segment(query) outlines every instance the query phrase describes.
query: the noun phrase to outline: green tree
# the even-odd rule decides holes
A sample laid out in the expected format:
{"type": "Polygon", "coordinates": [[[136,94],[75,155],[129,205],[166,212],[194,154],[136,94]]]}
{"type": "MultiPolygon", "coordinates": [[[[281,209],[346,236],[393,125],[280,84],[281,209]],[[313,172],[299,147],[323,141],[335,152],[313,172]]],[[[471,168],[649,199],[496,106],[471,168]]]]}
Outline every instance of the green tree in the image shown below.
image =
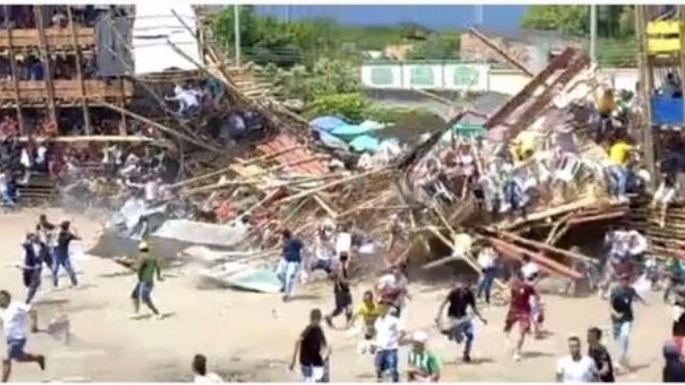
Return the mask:
{"type": "Polygon", "coordinates": [[[455,59],[459,57],[460,41],[459,36],[442,36],[434,34],[424,41],[419,42],[414,45],[411,51],[407,54],[407,58],[413,60],[436,60],[455,59]]]}
{"type": "MultiPolygon", "coordinates": [[[[521,22],[523,28],[546,30],[554,30],[574,36],[587,37],[590,31],[590,5],[537,5],[527,7],[521,22]]],[[[599,37],[622,38],[631,37],[634,33],[634,5],[600,5],[597,11],[597,25],[599,37]]]]}
{"type": "Polygon", "coordinates": [[[521,22],[522,27],[530,29],[549,30],[554,30],[575,36],[586,36],[589,32],[589,22],[590,8],[586,5],[538,5],[527,7],[521,22]]]}

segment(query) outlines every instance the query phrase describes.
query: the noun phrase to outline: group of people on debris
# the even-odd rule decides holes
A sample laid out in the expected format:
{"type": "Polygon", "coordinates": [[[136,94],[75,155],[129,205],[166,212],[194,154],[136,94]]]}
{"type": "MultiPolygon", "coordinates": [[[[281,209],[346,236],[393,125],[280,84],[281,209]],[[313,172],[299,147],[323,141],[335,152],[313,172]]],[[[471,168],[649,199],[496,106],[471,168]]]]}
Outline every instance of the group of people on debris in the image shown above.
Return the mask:
{"type": "MultiPolygon", "coordinates": [[[[583,143],[578,142],[579,134],[574,133],[572,126],[565,123],[546,134],[534,126],[521,132],[504,148],[483,138],[438,141],[429,154],[420,161],[415,169],[415,186],[424,202],[455,202],[472,193],[488,213],[526,213],[531,205],[539,206],[579,196],[586,187],[582,181],[590,179],[606,187],[606,193],[613,202],[624,203],[628,201],[628,194],[645,194],[652,177],[643,163],[641,149],[631,136],[632,94],[623,90],[616,98],[612,89],[604,88],[599,91],[591,107],[588,123],[595,131],[594,141],[607,151],[602,161],[577,152],[583,143]]],[[[677,174],[685,167],[685,146],[680,129],[670,127],[662,134],[666,152],[660,162],[661,182],[653,194],[652,207],[662,209],[662,227],[668,205],[674,200],[678,190],[677,174]]]]}

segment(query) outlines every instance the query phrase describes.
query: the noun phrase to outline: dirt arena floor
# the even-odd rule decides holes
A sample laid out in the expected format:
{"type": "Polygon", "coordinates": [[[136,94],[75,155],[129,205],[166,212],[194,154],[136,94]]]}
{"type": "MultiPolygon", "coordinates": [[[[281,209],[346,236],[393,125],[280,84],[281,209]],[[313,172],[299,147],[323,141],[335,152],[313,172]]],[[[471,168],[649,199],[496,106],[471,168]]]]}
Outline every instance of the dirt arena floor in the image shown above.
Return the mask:
{"type": "MultiPolygon", "coordinates": [[[[309,310],[317,306],[328,312],[332,306],[331,289],[324,285],[319,288],[299,287],[298,298],[284,305],[277,295],[246,293],[223,289],[197,290],[195,279],[188,277],[168,277],[156,287],[153,296],[162,311],[171,313],[167,319],[130,320],[131,307],[129,296],[136,278],[114,262],[94,257],[75,261],[82,287],[54,291],[46,278],[35,304],[43,326],[61,310],[69,315],[74,336],[68,346],[45,333],[31,335],[26,350],[47,354],[48,367],[44,375],[32,364],[14,364],[13,381],[187,381],[192,379],[190,361],[195,353],[208,355],[210,369],[237,381],[297,381],[298,373],[288,373],[287,368],[295,339],[307,321],[309,310]]],[[[409,309],[408,330],[426,330],[432,336],[428,344],[440,353],[443,361],[443,381],[554,381],[556,359],[566,353],[566,338],[573,334],[585,335],[585,330],[592,326],[608,327],[608,304],[596,298],[571,299],[548,295],[543,298],[546,304],[547,328],[551,333],[547,339],[526,343],[524,361],[514,362],[506,351],[502,331],[505,309],[499,306],[481,310],[490,323],[477,326],[473,357],[475,362],[467,365],[461,363],[461,347],[449,342],[439,334],[433,322],[437,308],[448,288],[412,285],[409,309]]],[[[662,367],[661,345],[670,332],[670,316],[658,293],[652,293],[649,306],[636,305],[636,317],[631,344],[632,371],[619,377],[617,381],[659,381],[662,367]]],[[[19,263],[22,257],[20,246],[26,232],[35,225],[39,210],[26,210],[0,215],[0,245],[4,251],[0,265],[0,287],[8,289],[20,300],[26,298],[19,270],[11,265],[19,263]]],[[[333,351],[331,367],[333,381],[365,382],[374,381],[371,356],[356,353],[357,339],[344,331],[326,329],[333,351]]],[[[53,223],[69,218],[84,240],[85,249],[94,242],[101,228],[98,221],[56,209],[44,210],[53,223]]],[[[359,283],[355,288],[356,299],[369,286],[359,283]]],[[[405,366],[407,347],[401,350],[401,367],[405,366]]],[[[4,341],[0,343],[2,355],[6,355],[4,341]]],[[[63,276],[62,285],[67,287],[67,279],[63,276]]]]}

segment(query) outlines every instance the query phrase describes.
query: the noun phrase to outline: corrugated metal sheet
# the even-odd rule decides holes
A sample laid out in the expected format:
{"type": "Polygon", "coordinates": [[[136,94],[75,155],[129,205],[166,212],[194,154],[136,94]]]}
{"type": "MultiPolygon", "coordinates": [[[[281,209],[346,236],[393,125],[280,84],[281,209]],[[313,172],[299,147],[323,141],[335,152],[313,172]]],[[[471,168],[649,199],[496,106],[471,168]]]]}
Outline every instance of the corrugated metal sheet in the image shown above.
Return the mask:
{"type": "Polygon", "coordinates": [[[143,75],[163,72],[168,69],[173,68],[185,71],[192,71],[198,69],[192,62],[176,52],[175,47],[197,62],[201,63],[199,47],[194,36],[196,29],[196,22],[193,9],[190,4],[148,1],[136,4],[136,14],[133,26],[133,37],[132,42],[134,54],[135,75],[143,75]],[[186,25],[191,28],[192,34],[188,31],[172,12],[172,10],[182,18],[186,25]]]}

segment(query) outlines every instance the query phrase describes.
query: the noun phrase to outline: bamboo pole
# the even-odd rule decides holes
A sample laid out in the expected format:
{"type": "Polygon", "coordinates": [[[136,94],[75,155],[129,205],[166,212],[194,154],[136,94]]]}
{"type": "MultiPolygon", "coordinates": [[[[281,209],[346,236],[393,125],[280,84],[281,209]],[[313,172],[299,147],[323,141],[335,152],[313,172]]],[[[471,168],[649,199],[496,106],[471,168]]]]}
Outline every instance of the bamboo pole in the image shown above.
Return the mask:
{"type": "Polygon", "coordinates": [[[347,183],[370,176],[370,175],[379,174],[390,172],[390,169],[378,169],[376,170],[372,170],[362,173],[353,175],[349,177],[328,183],[324,185],[313,189],[305,190],[301,192],[284,198],[278,201],[281,203],[286,203],[310,195],[347,183]]]}
{"type": "Polygon", "coordinates": [[[55,125],[56,129],[59,133],[59,129],[57,117],[52,79],[52,73],[49,61],[49,55],[42,10],[42,6],[34,6],[34,15],[39,35],[41,60],[43,64],[44,79],[48,98],[48,109],[50,118],[55,125]]]}
{"type": "Polygon", "coordinates": [[[498,233],[498,234],[515,241],[528,246],[533,247],[539,250],[543,250],[552,253],[561,255],[578,260],[586,262],[594,262],[594,259],[580,254],[565,250],[554,247],[544,243],[531,240],[521,237],[515,234],[510,232],[503,231],[498,233]]]}
{"type": "Polygon", "coordinates": [[[222,151],[211,146],[201,141],[191,137],[184,133],[175,130],[148,119],[142,116],[120,107],[103,101],[102,105],[116,111],[127,115],[130,117],[152,126],[164,132],[177,137],[205,149],[215,153],[221,153],[222,151]]]}
{"type": "Polygon", "coordinates": [[[9,22],[9,6],[4,4],[5,10],[5,24],[9,48],[8,46],[11,75],[13,82],[14,93],[16,106],[17,120],[20,135],[26,135],[26,130],[24,123],[21,107],[21,102],[18,83],[18,72],[16,64],[16,58],[14,50],[12,32],[9,22]]]}
{"type": "Polygon", "coordinates": [[[92,135],[92,130],[90,122],[90,118],[83,76],[81,66],[83,62],[83,58],[77,37],[76,28],[73,18],[71,7],[67,5],[67,14],[72,40],[76,54],[75,62],[77,77],[80,87],[81,101],[86,135],[92,135]]]}

